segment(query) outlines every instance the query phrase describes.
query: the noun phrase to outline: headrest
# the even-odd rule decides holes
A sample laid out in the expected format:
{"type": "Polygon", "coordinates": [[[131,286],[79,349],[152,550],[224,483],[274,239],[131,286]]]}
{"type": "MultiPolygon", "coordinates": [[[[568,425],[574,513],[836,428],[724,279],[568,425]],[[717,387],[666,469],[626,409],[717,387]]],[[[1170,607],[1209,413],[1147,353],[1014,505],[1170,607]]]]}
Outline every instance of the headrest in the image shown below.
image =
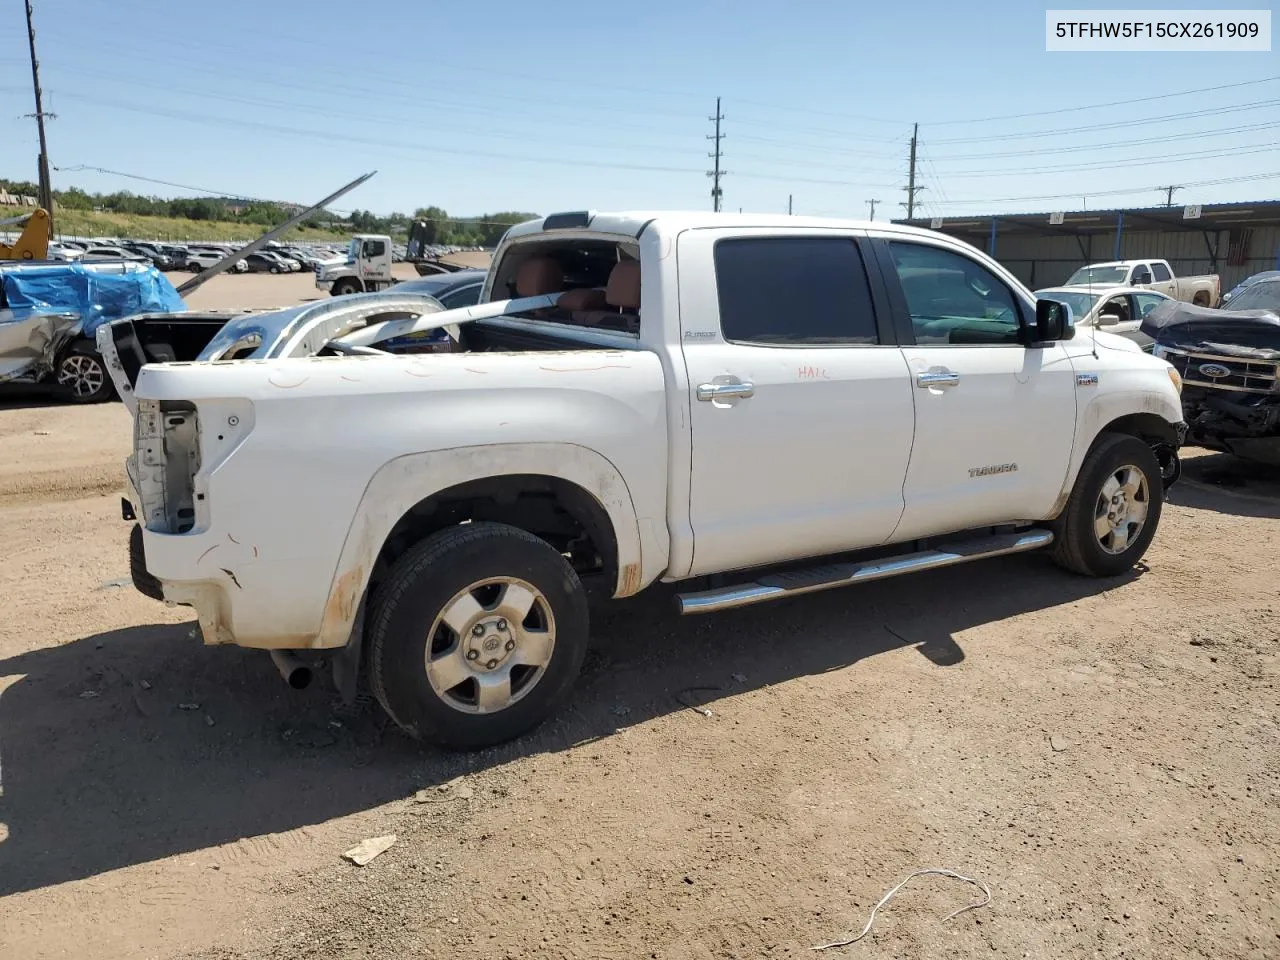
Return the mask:
{"type": "Polygon", "coordinates": [[[622,310],[635,311],[640,308],[641,278],[640,262],[636,260],[621,260],[612,268],[605,293],[607,303],[622,310]]]}
{"type": "Polygon", "coordinates": [[[520,264],[516,279],[516,297],[530,297],[559,292],[564,286],[563,272],[557,263],[549,257],[533,257],[520,264]]]}
{"type": "Polygon", "coordinates": [[[604,291],[596,288],[576,288],[561,294],[557,301],[557,306],[564,309],[573,311],[582,310],[598,310],[607,308],[607,303],[604,291]]]}

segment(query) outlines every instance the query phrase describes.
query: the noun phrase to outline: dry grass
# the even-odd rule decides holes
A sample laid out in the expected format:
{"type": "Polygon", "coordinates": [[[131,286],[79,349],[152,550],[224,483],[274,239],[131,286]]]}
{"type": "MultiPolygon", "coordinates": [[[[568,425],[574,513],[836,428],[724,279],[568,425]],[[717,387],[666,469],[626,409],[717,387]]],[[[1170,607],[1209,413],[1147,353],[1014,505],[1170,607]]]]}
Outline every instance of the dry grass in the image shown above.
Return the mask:
{"type": "MultiPolygon", "coordinates": [[[[257,225],[218,221],[196,221],[178,218],[73,210],[58,210],[55,216],[55,230],[58,235],[85,237],[113,237],[148,240],[173,241],[249,241],[264,233],[264,228],[257,225]]],[[[341,241],[347,238],[347,234],[301,226],[289,229],[282,239],[291,240],[341,241]]]]}

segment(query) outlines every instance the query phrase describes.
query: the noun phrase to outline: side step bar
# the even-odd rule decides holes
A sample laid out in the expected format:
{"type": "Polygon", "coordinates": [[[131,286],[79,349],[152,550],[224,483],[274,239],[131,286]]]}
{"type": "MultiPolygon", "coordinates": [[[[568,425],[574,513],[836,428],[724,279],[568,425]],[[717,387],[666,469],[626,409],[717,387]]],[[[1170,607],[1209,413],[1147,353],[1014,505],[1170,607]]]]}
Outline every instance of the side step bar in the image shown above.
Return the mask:
{"type": "Polygon", "coordinates": [[[782,598],[958,564],[974,560],[1035,550],[1051,545],[1055,537],[1051,531],[1038,529],[1026,533],[997,535],[958,543],[945,550],[929,550],[858,563],[840,563],[762,576],[751,583],[677,595],[678,612],[686,615],[716,612],[782,598]]]}

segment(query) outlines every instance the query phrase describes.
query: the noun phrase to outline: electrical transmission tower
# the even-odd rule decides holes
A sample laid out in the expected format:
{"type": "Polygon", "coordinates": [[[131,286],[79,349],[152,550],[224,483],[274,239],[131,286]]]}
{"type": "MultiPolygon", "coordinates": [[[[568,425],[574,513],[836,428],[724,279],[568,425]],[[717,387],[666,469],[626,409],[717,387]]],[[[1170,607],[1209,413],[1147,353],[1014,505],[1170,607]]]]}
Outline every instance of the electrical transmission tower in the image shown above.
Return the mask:
{"type": "Polygon", "coordinates": [[[724,135],[721,130],[721,124],[724,118],[721,112],[721,98],[717,97],[715,116],[707,118],[715,123],[714,135],[708,135],[706,139],[714,141],[715,148],[713,153],[707,155],[714,159],[714,169],[707,172],[707,176],[713,178],[713,185],[711,193],[713,201],[713,212],[720,212],[721,208],[722,190],[720,184],[721,178],[728,173],[721,168],[722,152],[721,145],[724,135]]]}
{"type": "Polygon", "coordinates": [[[874,222],[875,207],[882,201],[876,199],[871,199],[865,202],[869,205],[869,219],[874,222]]]}
{"type": "Polygon", "coordinates": [[[1162,189],[1166,190],[1166,207],[1173,207],[1173,196],[1174,192],[1183,188],[1179,185],[1171,185],[1162,189]]]}
{"type": "Polygon", "coordinates": [[[907,192],[908,198],[906,202],[899,204],[906,208],[908,220],[913,218],[916,204],[916,195],[926,188],[922,185],[917,185],[917,162],[918,122],[913,127],[913,133],[910,143],[909,164],[908,185],[902,189],[907,192]]]}

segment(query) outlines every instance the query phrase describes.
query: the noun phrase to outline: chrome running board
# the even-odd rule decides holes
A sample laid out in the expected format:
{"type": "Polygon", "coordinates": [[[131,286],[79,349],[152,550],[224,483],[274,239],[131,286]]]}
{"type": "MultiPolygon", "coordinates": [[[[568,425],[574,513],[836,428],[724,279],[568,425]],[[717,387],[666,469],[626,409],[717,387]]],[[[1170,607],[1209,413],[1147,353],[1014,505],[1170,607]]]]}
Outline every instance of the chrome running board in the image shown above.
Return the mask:
{"type": "Polygon", "coordinates": [[[929,550],[863,562],[841,563],[766,575],[746,584],[676,595],[679,612],[686,615],[716,612],[782,598],[963,563],[974,560],[1035,550],[1050,545],[1054,539],[1052,531],[1038,529],[1024,533],[990,536],[954,544],[948,549],[929,550]]]}

